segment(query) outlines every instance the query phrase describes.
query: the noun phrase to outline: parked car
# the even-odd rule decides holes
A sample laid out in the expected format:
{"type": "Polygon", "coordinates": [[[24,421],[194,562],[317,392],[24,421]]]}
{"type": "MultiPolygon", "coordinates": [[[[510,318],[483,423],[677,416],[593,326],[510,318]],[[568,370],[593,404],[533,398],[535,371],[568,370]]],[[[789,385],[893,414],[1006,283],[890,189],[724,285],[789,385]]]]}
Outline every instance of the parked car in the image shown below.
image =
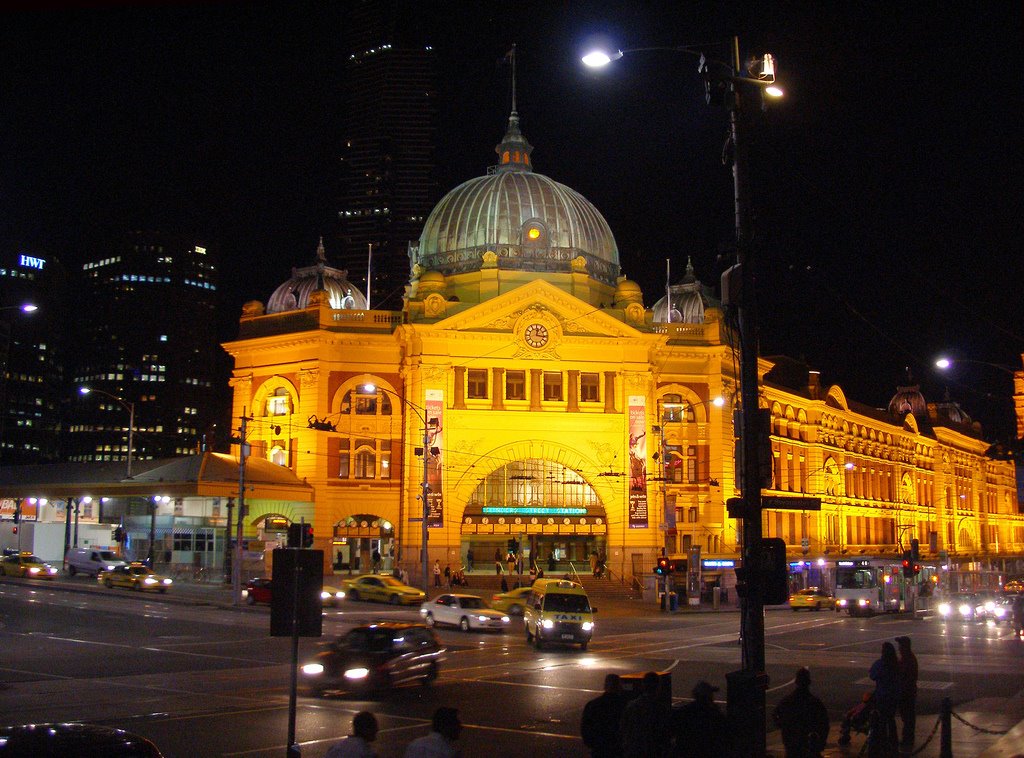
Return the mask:
{"type": "Polygon", "coordinates": [[[0,574],[7,576],[12,576],[37,579],[53,579],[59,571],[30,552],[22,552],[3,557],[0,561],[0,574]]]}
{"type": "Polygon", "coordinates": [[[357,627],[330,643],[312,659],[300,666],[300,678],[305,690],[317,698],[330,690],[361,691],[380,691],[405,683],[416,681],[426,685],[436,679],[445,651],[433,631],[422,624],[413,623],[382,622],[357,627]]]}
{"type": "Polygon", "coordinates": [[[835,608],[835,597],[830,593],[817,587],[811,587],[797,591],[789,597],[789,604],[793,611],[797,611],[802,608],[806,608],[807,610],[818,611],[824,609],[828,610],[835,608]]]}
{"type": "Polygon", "coordinates": [[[247,581],[246,585],[242,590],[242,596],[248,604],[252,605],[258,603],[271,603],[272,599],[272,578],[262,577],[260,578],[253,578],[247,581]]]}
{"type": "Polygon", "coordinates": [[[157,591],[164,594],[172,584],[172,580],[156,573],[141,562],[133,562],[125,566],[121,566],[109,571],[103,571],[97,576],[98,581],[108,588],[121,587],[139,591],[157,591]]]}
{"type": "Polygon", "coordinates": [[[457,626],[463,631],[478,630],[482,629],[499,631],[508,628],[510,621],[509,616],[489,607],[486,602],[477,596],[465,594],[443,594],[434,600],[423,603],[419,611],[428,627],[437,624],[457,626]]]}
{"type": "Polygon", "coordinates": [[[343,585],[347,598],[354,601],[367,600],[396,604],[413,605],[421,603],[427,598],[423,591],[405,584],[391,576],[370,574],[344,580],[343,585]]]}
{"type": "Polygon", "coordinates": [[[71,755],[80,758],[162,758],[161,752],[151,741],[139,735],[114,728],[89,724],[67,723],[37,723],[25,725],[0,728],[0,758],[65,758],[71,755]]]}

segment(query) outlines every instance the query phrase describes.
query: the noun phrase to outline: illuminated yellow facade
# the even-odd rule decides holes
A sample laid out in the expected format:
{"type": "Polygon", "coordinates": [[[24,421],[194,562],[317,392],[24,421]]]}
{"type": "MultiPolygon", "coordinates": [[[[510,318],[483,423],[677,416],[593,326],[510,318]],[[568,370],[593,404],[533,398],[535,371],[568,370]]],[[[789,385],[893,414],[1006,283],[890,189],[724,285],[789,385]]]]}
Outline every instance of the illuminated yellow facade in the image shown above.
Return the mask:
{"type": "MultiPolygon", "coordinates": [[[[267,302],[246,304],[238,339],[224,345],[234,360],[234,418],[246,418],[250,454],[286,465],[315,489],[315,540],[335,569],[368,568],[376,549],[386,567],[400,567],[416,582],[419,572],[424,493],[428,493],[429,563],[465,565],[471,548],[477,568],[505,555],[509,539],[516,539],[542,567],[553,555],[559,567],[585,567],[592,552],[605,556],[613,576],[627,579],[650,571],[661,549],[680,554],[698,546],[703,557],[738,557],[738,522],[727,515],[726,500],[739,495],[734,458],[738,360],[729,309],[713,299],[688,267],[686,277],[649,309],[638,286],[621,275],[613,236],[598,212],[578,194],[534,171],[514,113],[494,172],[455,188],[432,213],[412,258],[411,278],[402,311],[364,310],[361,298],[318,251],[318,263],[267,302]]],[[[1019,512],[1013,463],[990,457],[977,429],[939,405],[915,401],[881,411],[850,404],[839,386],[820,387],[816,375],[786,359],[761,358],[761,407],[770,411],[772,464],[765,496],[813,495],[822,499],[821,511],[764,510],[764,535],[784,537],[793,559],[895,553],[917,538],[926,561],[943,551],[962,560],[1018,560],[1024,553],[1024,517],[1019,512]]]]}

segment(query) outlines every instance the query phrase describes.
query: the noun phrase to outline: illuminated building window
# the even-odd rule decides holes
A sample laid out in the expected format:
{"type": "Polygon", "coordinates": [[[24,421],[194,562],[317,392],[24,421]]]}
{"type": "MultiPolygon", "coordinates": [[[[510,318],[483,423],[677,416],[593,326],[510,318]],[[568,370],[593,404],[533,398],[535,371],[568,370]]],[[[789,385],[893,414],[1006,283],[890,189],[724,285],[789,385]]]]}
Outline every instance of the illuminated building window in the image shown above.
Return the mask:
{"type": "Polygon", "coordinates": [[[380,466],[380,479],[391,479],[391,469],[390,465],[391,457],[391,440],[382,440],[381,443],[380,466]]]}
{"type": "Polygon", "coordinates": [[[279,445],[276,445],[271,448],[268,458],[273,463],[280,466],[287,466],[288,462],[288,458],[287,451],[279,445]]]}
{"type": "Polygon", "coordinates": [[[487,399],[487,377],[488,373],[486,369],[470,369],[467,373],[467,397],[473,399],[487,399]]]}
{"type": "Polygon", "coordinates": [[[521,370],[510,370],[505,373],[506,395],[506,400],[526,400],[525,381],[525,371],[521,370]]]}
{"type": "Polygon", "coordinates": [[[348,439],[341,439],[339,442],[339,465],[338,476],[342,479],[348,479],[350,476],[350,443],[348,439]]]}
{"type": "Polygon", "coordinates": [[[355,399],[355,413],[358,415],[376,415],[377,405],[377,393],[369,394],[365,394],[361,392],[357,392],[355,399]]]}
{"type": "Polygon", "coordinates": [[[584,402],[599,402],[599,375],[596,373],[581,373],[580,378],[580,400],[584,402]]]}
{"type": "Polygon", "coordinates": [[[560,401],[563,399],[562,392],[563,385],[562,380],[563,378],[561,372],[544,372],[543,377],[543,399],[547,401],[560,401]]]}
{"type": "Polygon", "coordinates": [[[286,389],[279,386],[267,400],[267,415],[274,416],[281,415],[285,415],[289,413],[289,397],[286,389]]]}
{"type": "Polygon", "coordinates": [[[376,456],[372,440],[361,439],[357,441],[357,451],[354,458],[354,478],[359,479],[372,479],[376,477],[376,456]]]}

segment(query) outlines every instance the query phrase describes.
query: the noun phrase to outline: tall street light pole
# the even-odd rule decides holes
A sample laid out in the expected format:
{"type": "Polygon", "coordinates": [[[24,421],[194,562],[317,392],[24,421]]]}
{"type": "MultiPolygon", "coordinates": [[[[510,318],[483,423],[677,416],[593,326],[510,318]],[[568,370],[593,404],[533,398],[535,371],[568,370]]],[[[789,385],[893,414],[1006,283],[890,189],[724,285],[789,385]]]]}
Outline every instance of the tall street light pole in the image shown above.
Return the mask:
{"type": "Polygon", "coordinates": [[[363,385],[362,389],[369,393],[380,391],[394,397],[412,410],[422,423],[423,429],[422,445],[423,465],[421,487],[422,515],[421,524],[421,562],[422,582],[424,593],[429,592],[429,583],[428,536],[429,504],[428,495],[430,490],[429,483],[430,429],[438,424],[436,419],[427,419],[426,410],[419,407],[404,397],[392,391],[368,382],[363,385]]]}
{"type": "Polygon", "coordinates": [[[730,283],[730,303],[735,305],[739,325],[741,424],[740,430],[742,517],[742,559],[746,592],[741,601],[742,670],[727,675],[729,713],[738,729],[737,736],[742,754],[757,757],[766,754],[766,694],[768,679],[765,671],[763,582],[766,570],[763,564],[761,509],[761,462],[759,458],[760,424],[758,378],[758,333],[755,294],[754,256],[750,240],[749,197],[741,123],[743,100],[740,90],[751,84],[767,95],[777,97],[783,93],[774,84],[774,59],[769,54],[760,59],[761,69],[752,77],[741,65],[738,37],[732,37],[730,64],[708,59],[695,45],[666,48],[637,48],[614,53],[590,53],[582,59],[587,66],[604,66],[626,53],[644,50],[669,50],[700,56],[699,71],[704,79],[709,104],[720,96],[729,107],[737,265],[722,277],[730,283]]]}
{"type": "Polygon", "coordinates": [[[133,440],[135,403],[105,391],[84,386],[79,389],[80,394],[87,395],[93,393],[101,394],[115,401],[124,408],[129,411],[129,422],[127,452],[126,479],[132,479],[133,440]]]}

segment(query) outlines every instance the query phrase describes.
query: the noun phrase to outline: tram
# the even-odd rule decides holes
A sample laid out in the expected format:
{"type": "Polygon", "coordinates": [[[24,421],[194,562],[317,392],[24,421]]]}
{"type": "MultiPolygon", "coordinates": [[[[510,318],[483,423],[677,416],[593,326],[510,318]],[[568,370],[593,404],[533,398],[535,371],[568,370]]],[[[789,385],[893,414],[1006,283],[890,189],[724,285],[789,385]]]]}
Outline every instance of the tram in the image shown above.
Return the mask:
{"type": "Polygon", "coordinates": [[[913,577],[904,577],[901,561],[892,558],[862,557],[836,560],[835,587],[836,611],[846,610],[851,616],[903,611],[911,604],[910,599],[917,596],[928,596],[936,589],[940,574],[939,565],[930,563],[919,563],[920,573],[913,577]]]}

